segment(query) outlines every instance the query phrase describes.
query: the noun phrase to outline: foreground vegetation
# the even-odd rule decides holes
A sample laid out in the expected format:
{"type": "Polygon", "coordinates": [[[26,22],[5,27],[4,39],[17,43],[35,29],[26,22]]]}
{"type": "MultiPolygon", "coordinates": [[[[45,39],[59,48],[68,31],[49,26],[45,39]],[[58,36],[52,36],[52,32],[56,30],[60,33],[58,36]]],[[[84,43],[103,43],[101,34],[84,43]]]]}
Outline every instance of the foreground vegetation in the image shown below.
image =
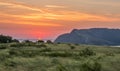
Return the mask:
{"type": "Polygon", "coordinates": [[[45,43],[42,41],[37,42],[35,43],[28,41],[20,43],[19,42],[9,43],[1,43],[0,46],[0,71],[119,71],[120,69],[120,48],[119,48],[100,46],[80,45],[76,44],[69,44],[53,43],[49,41],[50,42],[45,43]]]}

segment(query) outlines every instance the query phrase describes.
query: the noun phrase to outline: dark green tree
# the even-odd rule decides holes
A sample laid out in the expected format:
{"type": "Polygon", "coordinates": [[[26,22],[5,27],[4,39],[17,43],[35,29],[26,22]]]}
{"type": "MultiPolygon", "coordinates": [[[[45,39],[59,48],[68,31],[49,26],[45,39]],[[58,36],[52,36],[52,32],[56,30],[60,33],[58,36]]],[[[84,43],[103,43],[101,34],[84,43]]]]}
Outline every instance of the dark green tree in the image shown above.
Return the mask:
{"type": "Polygon", "coordinates": [[[13,39],[12,42],[16,42],[19,43],[19,40],[15,39],[13,39]]]}
{"type": "Polygon", "coordinates": [[[31,43],[33,42],[29,40],[25,40],[22,42],[27,43],[31,43]]]}
{"type": "Polygon", "coordinates": [[[40,43],[44,43],[44,41],[43,40],[39,40],[36,42],[40,43]]]}
{"type": "Polygon", "coordinates": [[[0,43],[8,43],[12,42],[12,37],[10,36],[0,35],[0,43]]]}
{"type": "Polygon", "coordinates": [[[51,40],[47,40],[46,43],[50,44],[54,44],[53,43],[51,40]]]}

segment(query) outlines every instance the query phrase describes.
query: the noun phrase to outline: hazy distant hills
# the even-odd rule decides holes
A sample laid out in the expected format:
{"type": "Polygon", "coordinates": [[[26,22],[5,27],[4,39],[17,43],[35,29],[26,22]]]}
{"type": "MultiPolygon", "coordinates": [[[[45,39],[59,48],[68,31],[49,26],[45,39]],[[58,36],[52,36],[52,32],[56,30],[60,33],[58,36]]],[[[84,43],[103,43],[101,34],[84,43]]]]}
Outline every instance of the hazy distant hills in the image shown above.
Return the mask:
{"type": "Polygon", "coordinates": [[[91,29],[84,29],[80,30],[76,29],[72,30],[72,32],[71,33],[67,33],[59,36],[55,41],[56,42],[67,43],[71,43],[84,44],[99,45],[120,45],[120,29],[114,29],[100,28],[93,28],[91,29]]]}

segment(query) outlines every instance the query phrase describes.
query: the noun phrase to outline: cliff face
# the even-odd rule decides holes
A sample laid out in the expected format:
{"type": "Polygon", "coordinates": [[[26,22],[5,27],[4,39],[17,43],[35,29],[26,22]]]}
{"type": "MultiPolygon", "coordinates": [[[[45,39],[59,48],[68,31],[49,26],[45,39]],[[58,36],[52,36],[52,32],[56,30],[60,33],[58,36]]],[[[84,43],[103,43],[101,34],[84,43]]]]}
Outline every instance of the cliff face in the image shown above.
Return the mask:
{"type": "Polygon", "coordinates": [[[71,31],[73,32],[65,34],[59,36],[55,41],[56,42],[66,43],[70,43],[85,44],[100,45],[120,45],[120,29],[114,29],[100,28],[94,28],[90,29],[83,29],[81,30],[75,29],[71,31]]]}

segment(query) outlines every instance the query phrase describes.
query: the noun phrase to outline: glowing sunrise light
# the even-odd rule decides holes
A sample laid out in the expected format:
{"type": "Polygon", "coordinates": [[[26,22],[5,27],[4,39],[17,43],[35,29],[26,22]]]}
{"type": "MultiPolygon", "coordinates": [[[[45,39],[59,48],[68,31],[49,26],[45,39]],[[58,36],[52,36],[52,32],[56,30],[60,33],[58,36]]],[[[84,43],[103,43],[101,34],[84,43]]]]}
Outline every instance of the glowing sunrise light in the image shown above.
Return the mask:
{"type": "Polygon", "coordinates": [[[58,35],[63,33],[70,32],[70,30],[78,28],[79,29],[90,28],[94,28],[98,27],[101,28],[120,28],[120,1],[112,0],[109,1],[105,0],[104,1],[90,0],[67,0],[62,1],[56,0],[0,0],[0,33],[14,36],[20,38],[34,38],[39,39],[50,38],[55,39],[58,35]]]}

